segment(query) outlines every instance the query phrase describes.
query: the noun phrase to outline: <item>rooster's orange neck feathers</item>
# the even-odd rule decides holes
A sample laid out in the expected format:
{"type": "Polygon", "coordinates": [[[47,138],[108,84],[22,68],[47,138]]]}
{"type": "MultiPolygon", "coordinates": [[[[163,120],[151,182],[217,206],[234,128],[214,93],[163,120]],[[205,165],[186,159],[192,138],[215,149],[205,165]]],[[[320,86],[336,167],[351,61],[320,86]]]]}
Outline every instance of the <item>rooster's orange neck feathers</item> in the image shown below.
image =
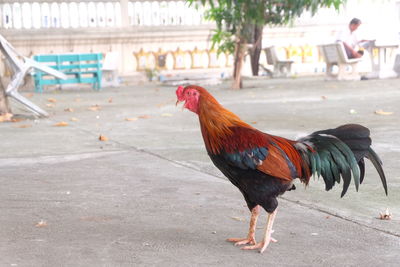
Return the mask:
{"type": "Polygon", "coordinates": [[[198,114],[202,132],[206,147],[210,151],[215,154],[220,153],[222,146],[221,140],[231,135],[232,133],[231,127],[240,126],[238,127],[252,128],[251,126],[241,120],[238,116],[226,109],[221,105],[217,101],[214,97],[209,94],[205,89],[200,87],[196,89],[200,92],[201,96],[199,103],[199,110],[198,114]]]}

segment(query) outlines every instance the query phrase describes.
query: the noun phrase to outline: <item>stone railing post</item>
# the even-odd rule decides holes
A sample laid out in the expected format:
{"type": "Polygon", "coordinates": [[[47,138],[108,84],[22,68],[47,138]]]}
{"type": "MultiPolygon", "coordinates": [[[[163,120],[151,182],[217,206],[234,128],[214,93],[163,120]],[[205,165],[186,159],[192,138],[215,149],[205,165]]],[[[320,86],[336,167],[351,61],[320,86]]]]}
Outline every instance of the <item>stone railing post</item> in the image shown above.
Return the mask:
{"type": "Polygon", "coordinates": [[[129,16],[128,9],[128,0],[120,0],[121,12],[121,21],[122,27],[126,27],[130,26],[129,16]]]}

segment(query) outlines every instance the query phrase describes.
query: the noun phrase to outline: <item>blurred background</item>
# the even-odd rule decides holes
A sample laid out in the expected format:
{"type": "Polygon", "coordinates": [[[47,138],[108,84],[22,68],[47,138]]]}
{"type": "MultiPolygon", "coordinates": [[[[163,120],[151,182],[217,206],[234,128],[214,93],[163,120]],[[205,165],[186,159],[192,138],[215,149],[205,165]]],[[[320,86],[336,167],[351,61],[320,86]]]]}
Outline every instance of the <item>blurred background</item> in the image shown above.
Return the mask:
{"type": "MultiPolygon", "coordinates": [[[[112,69],[122,83],[136,82],[153,76],[158,79],[160,74],[166,77],[179,73],[203,71],[217,72],[223,75],[231,75],[233,56],[226,54],[217,54],[216,50],[211,48],[211,37],[216,24],[205,19],[204,14],[206,7],[200,6],[196,8],[183,1],[130,1],[126,0],[104,1],[50,1],[26,0],[8,1],[0,1],[0,32],[22,55],[30,57],[41,54],[82,53],[103,53],[105,68],[112,69]]],[[[313,17],[310,12],[305,12],[288,26],[265,26],[263,32],[263,47],[275,46],[278,57],[293,60],[292,73],[296,75],[325,73],[325,63],[317,47],[321,44],[333,42],[338,32],[348,25],[349,21],[354,17],[361,18],[362,25],[357,32],[360,39],[376,40],[377,44],[388,46],[384,53],[388,61],[393,62],[396,54],[399,41],[400,0],[348,0],[338,11],[333,8],[320,8],[313,17]]],[[[247,54],[243,75],[251,75],[250,61],[247,54]]],[[[261,51],[260,63],[268,69],[265,51],[261,51]]],[[[2,63],[0,70],[5,78],[9,74],[2,63]]],[[[375,56],[381,52],[374,50],[375,56]]],[[[266,74],[261,70],[260,75],[266,74]]]]}

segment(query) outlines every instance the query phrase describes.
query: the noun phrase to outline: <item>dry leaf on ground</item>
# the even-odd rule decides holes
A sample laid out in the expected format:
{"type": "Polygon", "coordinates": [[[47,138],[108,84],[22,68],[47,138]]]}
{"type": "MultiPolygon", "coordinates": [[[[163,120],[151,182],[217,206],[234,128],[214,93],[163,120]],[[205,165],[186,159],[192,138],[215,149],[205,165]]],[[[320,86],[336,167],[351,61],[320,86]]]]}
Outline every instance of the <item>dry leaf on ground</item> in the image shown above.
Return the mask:
{"type": "Polygon", "coordinates": [[[33,126],[29,124],[23,124],[21,125],[16,125],[13,127],[18,128],[28,128],[33,126]]]}
{"type": "Polygon", "coordinates": [[[100,106],[96,104],[97,105],[92,105],[92,106],[88,108],[88,110],[95,111],[97,111],[101,109],[101,107],[100,106]]]}
{"type": "Polygon", "coordinates": [[[53,125],[56,126],[60,127],[67,126],[68,126],[68,123],[63,121],[59,122],[53,125]]]}
{"type": "Polygon", "coordinates": [[[233,219],[239,221],[245,221],[245,219],[240,217],[230,217],[233,219]]]}
{"type": "Polygon", "coordinates": [[[113,98],[111,96],[108,100],[108,103],[112,103],[113,102],[113,98]]]}
{"type": "Polygon", "coordinates": [[[380,217],[378,217],[382,220],[391,220],[392,218],[392,214],[390,213],[388,208],[386,208],[385,213],[380,213],[380,217]]]}
{"type": "Polygon", "coordinates": [[[73,101],[77,102],[81,102],[83,100],[81,98],[77,98],[73,101]]]}
{"type": "Polygon", "coordinates": [[[4,113],[6,114],[0,115],[0,122],[9,121],[11,121],[11,119],[13,115],[14,114],[8,113],[4,113]]]}
{"type": "Polygon", "coordinates": [[[47,103],[46,106],[50,108],[53,108],[55,105],[51,103],[47,103]]]}
{"type": "Polygon", "coordinates": [[[378,110],[377,111],[376,109],[375,114],[380,115],[391,115],[395,112],[390,112],[384,111],[381,109],[378,110]]]}
{"type": "Polygon", "coordinates": [[[148,115],[142,115],[137,118],[143,119],[147,119],[151,117],[148,115]]]}
{"type": "Polygon", "coordinates": [[[58,101],[56,99],[52,98],[48,98],[47,101],[52,103],[56,103],[58,101]]]}
{"type": "Polygon", "coordinates": [[[46,227],[47,226],[47,222],[43,220],[40,221],[34,226],[39,228],[46,227]]]}
{"type": "Polygon", "coordinates": [[[108,138],[106,136],[102,135],[100,135],[99,138],[100,141],[108,141],[108,138]]]}
{"type": "Polygon", "coordinates": [[[27,93],[26,92],[25,97],[29,98],[33,97],[33,93],[27,93]]]}
{"type": "Polygon", "coordinates": [[[74,112],[74,109],[72,108],[67,108],[65,109],[64,110],[64,111],[69,112],[74,112]]]}
{"type": "Polygon", "coordinates": [[[11,122],[17,123],[15,122],[20,122],[25,120],[27,119],[19,117],[17,118],[13,118],[12,117],[11,122]]]}
{"type": "Polygon", "coordinates": [[[164,117],[171,117],[174,115],[170,113],[162,113],[161,116],[164,117]]]}
{"type": "Polygon", "coordinates": [[[73,117],[69,120],[71,121],[75,121],[73,122],[79,121],[77,118],[73,117]]]}
{"type": "Polygon", "coordinates": [[[133,117],[131,118],[125,118],[126,121],[135,121],[139,119],[137,117],[133,117]]]}

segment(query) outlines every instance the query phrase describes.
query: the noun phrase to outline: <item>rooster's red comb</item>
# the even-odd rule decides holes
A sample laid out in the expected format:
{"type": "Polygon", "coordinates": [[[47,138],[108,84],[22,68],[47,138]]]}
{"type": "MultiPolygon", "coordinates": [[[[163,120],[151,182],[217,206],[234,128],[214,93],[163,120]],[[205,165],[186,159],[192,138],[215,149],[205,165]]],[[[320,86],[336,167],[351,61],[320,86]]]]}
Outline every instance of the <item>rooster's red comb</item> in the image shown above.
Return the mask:
{"type": "Polygon", "coordinates": [[[184,101],[184,96],[183,94],[184,88],[183,86],[179,86],[176,91],[176,94],[179,101],[184,101]]]}

